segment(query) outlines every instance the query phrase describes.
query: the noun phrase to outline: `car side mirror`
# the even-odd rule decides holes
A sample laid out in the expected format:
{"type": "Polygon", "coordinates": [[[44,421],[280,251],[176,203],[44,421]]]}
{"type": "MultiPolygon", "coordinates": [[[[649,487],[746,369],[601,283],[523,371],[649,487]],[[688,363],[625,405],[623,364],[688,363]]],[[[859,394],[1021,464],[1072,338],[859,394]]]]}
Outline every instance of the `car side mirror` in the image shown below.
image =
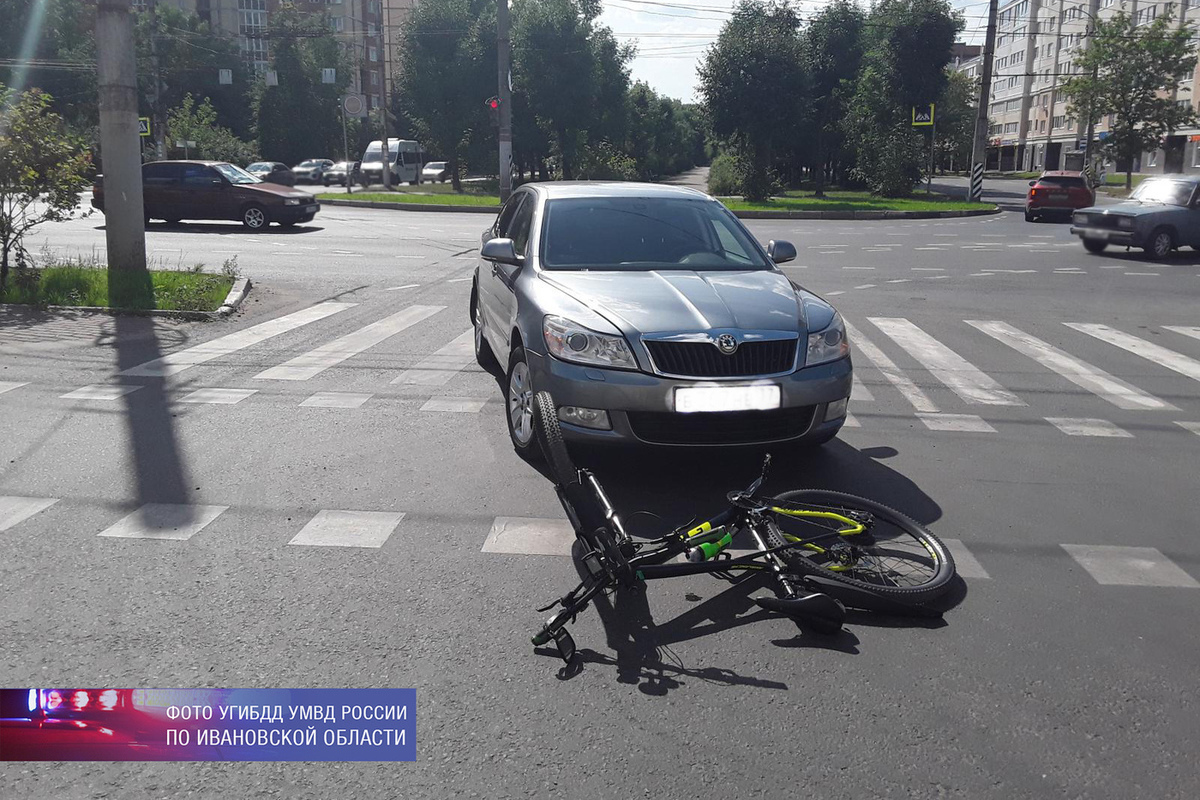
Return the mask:
{"type": "Polygon", "coordinates": [[[516,252],[513,240],[509,238],[493,238],[484,243],[480,252],[481,256],[484,260],[517,266],[521,264],[523,260],[516,252]]]}
{"type": "Polygon", "coordinates": [[[1036,180],[1032,180],[1027,184],[1031,187],[1035,186],[1038,182],[1036,180]]]}
{"type": "Polygon", "coordinates": [[[785,263],[794,260],[797,256],[797,252],[795,246],[790,242],[783,240],[771,240],[768,245],[767,251],[768,255],[774,263],[785,263]]]}

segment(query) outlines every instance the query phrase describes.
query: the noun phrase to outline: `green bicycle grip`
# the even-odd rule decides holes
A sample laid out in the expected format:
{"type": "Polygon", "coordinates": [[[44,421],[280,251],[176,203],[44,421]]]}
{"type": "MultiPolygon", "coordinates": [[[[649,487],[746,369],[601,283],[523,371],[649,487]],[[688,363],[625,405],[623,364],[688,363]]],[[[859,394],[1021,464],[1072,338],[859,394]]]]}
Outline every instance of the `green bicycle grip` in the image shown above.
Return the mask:
{"type": "Polygon", "coordinates": [[[710,541],[702,542],[686,551],[686,555],[689,561],[694,562],[701,562],[709,560],[713,558],[731,544],[732,540],[732,532],[725,532],[720,538],[715,541],[710,541]]]}

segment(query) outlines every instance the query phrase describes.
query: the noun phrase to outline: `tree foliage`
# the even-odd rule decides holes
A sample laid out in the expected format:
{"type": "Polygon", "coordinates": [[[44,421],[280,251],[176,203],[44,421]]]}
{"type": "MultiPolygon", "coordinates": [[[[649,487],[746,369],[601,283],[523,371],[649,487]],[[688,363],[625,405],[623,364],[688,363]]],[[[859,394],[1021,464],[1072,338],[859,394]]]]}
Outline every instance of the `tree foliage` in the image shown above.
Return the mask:
{"type": "Polygon", "coordinates": [[[803,118],[807,88],[798,17],[794,9],[784,3],[742,0],[720,32],[718,39],[699,67],[700,90],[708,110],[712,131],[735,152],[742,167],[743,192],[748,200],[764,200],[769,196],[773,182],[771,171],[775,152],[799,125],[803,118]]]}
{"type": "Polygon", "coordinates": [[[1172,100],[1171,93],[1188,91],[1180,85],[1181,77],[1190,76],[1196,65],[1196,50],[1189,27],[1177,28],[1169,11],[1149,24],[1136,25],[1123,10],[1107,20],[1096,20],[1089,47],[1076,57],[1075,64],[1083,74],[1066,81],[1061,90],[1070,97],[1067,113],[1085,124],[1111,114],[1112,122],[1109,135],[1102,145],[1103,150],[1118,163],[1126,165],[1126,189],[1130,188],[1134,159],[1145,151],[1158,149],[1163,135],[1195,122],[1195,113],[1172,100]]]}
{"type": "Polygon", "coordinates": [[[194,157],[245,165],[257,159],[253,145],[237,138],[232,131],[218,124],[218,113],[207,96],[198,105],[192,95],[186,94],[180,106],[169,111],[167,115],[167,140],[169,144],[179,140],[190,140],[196,142],[194,157]]]}
{"type": "Polygon", "coordinates": [[[847,0],[835,0],[810,20],[803,33],[805,65],[809,75],[810,101],[813,116],[812,141],[805,139],[818,197],[826,180],[841,177],[845,137],[842,125],[862,62],[866,19],[862,10],[847,0]]]}
{"type": "Polygon", "coordinates": [[[937,164],[945,169],[953,165],[969,165],[972,151],[978,92],[978,82],[963,72],[948,69],[946,87],[936,107],[937,164]]]}
{"type": "Polygon", "coordinates": [[[90,164],[86,147],[79,138],[68,133],[63,118],[52,111],[50,97],[37,89],[17,93],[0,84],[0,296],[5,290],[12,257],[21,265],[25,260],[23,237],[33,227],[44,222],[68,219],[79,205],[79,192],[85,188],[90,164]]]}

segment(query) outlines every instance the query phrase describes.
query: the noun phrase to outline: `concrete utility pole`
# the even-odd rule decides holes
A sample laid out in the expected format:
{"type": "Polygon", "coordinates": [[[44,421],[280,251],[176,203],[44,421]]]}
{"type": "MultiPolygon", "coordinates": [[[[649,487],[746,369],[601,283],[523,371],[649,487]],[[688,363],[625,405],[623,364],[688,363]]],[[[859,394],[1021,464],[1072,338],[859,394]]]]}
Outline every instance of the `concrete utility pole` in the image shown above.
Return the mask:
{"type": "Polygon", "coordinates": [[[381,9],[379,31],[381,74],[381,91],[382,151],[382,176],[384,191],[390,191],[391,185],[391,154],[389,144],[388,121],[388,94],[389,60],[386,45],[386,28],[383,17],[384,4],[381,3],[381,9]]]}
{"type": "MultiPolygon", "coordinates": [[[[1049,156],[1052,143],[1057,96],[1057,91],[1062,63],[1061,53],[1062,29],[1065,16],[1065,0],[1059,0],[1059,9],[1057,29],[1054,41],[1054,76],[1049,95],[1048,106],[1048,120],[1043,163],[1046,170],[1050,170],[1049,156]]],[[[1055,168],[1057,168],[1062,159],[1061,155],[1056,161],[1055,168]]]]}
{"type": "Polygon", "coordinates": [[[498,98],[500,103],[499,112],[499,165],[500,199],[501,203],[507,202],[512,190],[511,182],[512,172],[511,90],[509,82],[511,69],[510,62],[510,14],[507,0],[498,0],[497,10],[498,58],[498,98]]]}
{"type": "Polygon", "coordinates": [[[988,138],[992,66],[998,10],[998,0],[990,0],[984,50],[982,51],[980,91],[974,135],[972,154],[972,167],[968,197],[971,202],[981,202],[983,172],[985,167],[988,138]]]}
{"type": "MultiPolygon", "coordinates": [[[[1086,110],[1088,115],[1084,153],[1084,170],[1092,170],[1093,149],[1092,145],[1095,132],[1095,124],[1094,113],[1090,107],[1086,110]]],[[[1098,17],[1100,0],[1090,0],[1088,13],[1089,21],[1083,43],[1085,49],[1091,47],[1091,38],[1094,34],[1094,27],[1098,17]]],[[[1096,79],[1099,71],[1093,67],[1092,78],[1096,79]]],[[[1136,0],[1135,0],[1134,9],[1130,15],[1136,14],[1136,0]]]]}
{"type": "Polygon", "coordinates": [[[157,40],[158,29],[157,20],[157,0],[147,0],[147,12],[151,25],[150,53],[154,80],[154,97],[152,103],[152,137],[155,144],[156,156],[158,160],[166,159],[165,139],[166,135],[166,124],[161,67],[158,55],[157,40]]]}
{"type": "Polygon", "coordinates": [[[110,294],[114,285],[112,271],[146,272],[144,217],[138,115],[138,103],[135,47],[131,0],[97,0],[96,35],[100,129],[108,269],[110,273],[110,294]]]}

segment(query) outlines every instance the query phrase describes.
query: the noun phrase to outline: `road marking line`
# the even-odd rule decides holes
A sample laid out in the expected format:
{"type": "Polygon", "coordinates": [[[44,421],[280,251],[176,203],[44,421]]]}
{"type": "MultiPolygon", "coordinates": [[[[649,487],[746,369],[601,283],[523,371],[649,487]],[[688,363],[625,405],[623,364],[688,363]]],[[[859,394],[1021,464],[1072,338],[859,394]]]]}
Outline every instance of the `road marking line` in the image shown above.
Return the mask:
{"type": "Polygon", "coordinates": [[[28,385],[28,382],[20,382],[0,381],[0,394],[2,394],[24,386],[28,385]]]}
{"type": "Polygon", "coordinates": [[[852,378],[852,382],[851,399],[856,401],[871,402],[875,400],[875,398],[871,391],[861,382],[857,373],[853,373],[852,378]]]}
{"type": "Polygon", "coordinates": [[[895,341],[939,380],[968,403],[996,405],[1022,406],[1027,405],[1015,395],[1003,388],[999,383],[955,352],[906,319],[896,318],[870,317],[869,321],[895,341]]]}
{"type": "Polygon", "coordinates": [[[16,496],[0,496],[0,532],[6,531],[23,521],[47,509],[59,501],[55,498],[47,498],[16,496]]]}
{"type": "Polygon", "coordinates": [[[840,291],[836,291],[828,292],[824,295],[826,296],[836,296],[841,295],[845,293],[844,291],[838,290],[840,291]]]}
{"type": "Polygon", "coordinates": [[[930,271],[943,272],[946,270],[943,268],[921,267],[911,267],[912,271],[930,271]]]}
{"type": "Polygon", "coordinates": [[[864,289],[875,288],[877,284],[865,284],[854,287],[856,289],[864,289]]]}
{"type": "Polygon", "coordinates": [[[336,510],[320,510],[287,545],[375,548],[381,548],[404,517],[405,512],[379,512],[336,510]]]}
{"type": "Polygon", "coordinates": [[[342,362],[382,342],[416,323],[424,320],[443,310],[445,306],[428,306],[417,305],[411,306],[283,363],[259,373],[254,379],[301,381],[310,379],[321,372],[342,362]]]}
{"type": "Polygon", "coordinates": [[[1087,334],[1200,382],[1200,362],[1169,349],[1114,329],[1104,324],[1075,323],[1063,323],[1068,327],[1087,334]]]}
{"type": "Polygon", "coordinates": [[[1133,435],[1107,420],[1092,418],[1069,418],[1047,417],[1046,420],[1067,435],[1118,438],[1133,438],[1133,435]]]}
{"type": "Polygon", "coordinates": [[[227,510],[227,506],[179,504],[163,504],[152,503],[144,505],[97,535],[105,537],[185,541],[189,539],[227,510]]]}
{"type": "Polygon", "coordinates": [[[360,407],[371,398],[373,394],[331,392],[320,392],[312,395],[300,403],[301,407],[339,408],[344,409],[355,409],[360,407]]]}
{"type": "Polygon", "coordinates": [[[981,270],[986,272],[1016,274],[1024,274],[1035,273],[1038,271],[1034,269],[989,269],[981,270]]]}
{"type": "Polygon", "coordinates": [[[1058,374],[1078,386],[1123,409],[1134,410],[1163,409],[1177,410],[1176,406],[1153,396],[1110,374],[1002,321],[988,321],[966,320],[966,323],[1058,374]]]}
{"type": "Polygon", "coordinates": [[[60,396],[61,399],[112,401],[143,387],[136,385],[114,385],[92,384],[60,396]]]}
{"type": "Polygon", "coordinates": [[[875,270],[875,267],[865,266],[843,266],[842,269],[847,270],[875,270]]]}
{"type": "Polygon", "coordinates": [[[847,413],[844,419],[843,427],[848,428],[861,428],[861,423],[855,418],[853,414],[847,413]]]}
{"type": "Polygon", "coordinates": [[[451,279],[446,282],[448,283],[453,282],[463,282],[473,279],[470,277],[466,277],[462,278],[451,279]]]}
{"type": "Polygon", "coordinates": [[[918,412],[916,415],[929,430],[937,431],[966,432],[997,433],[996,429],[977,415],[918,412]]]}
{"type": "Polygon", "coordinates": [[[944,252],[946,248],[942,247],[917,246],[912,249],[919,251],[939,251],[944,252]]]}
{"type": "Polygon", "coordinates": [[[956,237],[960,234],[949,233],[936,233],[932,236],[939,237],[956,237]]]}
{"type": "Polygon", "coordinates": [[[843,319],[848,335],[854,344],[876,367],[892,385],[896,387],[917,412],[937,413],[939,409],[927,395],[908,378],[886,354],[866,338],[849,322],[843,319]]]}
{"type": "Polygon", "coordinates": [[[418,410],[422,411],[439,412],[474,413],[481,411],[487,401],[478,399],[468,398],[435,397],[430,399],[418,410]]]}
{"type": "Polygon", "coordinates": [[[437,351],[418,362],[413,368],[406,370],[389,383],[394,384],[403,384],[433,386],[444,385],[474,359],[474,331],[471,329],[461,334],[437,351]]]}
{"type": "Polygon", "coordinates": [[[317,304],[306,309],[252,326],[247,328],[125,370],[121,375],[160,377],[177,374],[189,368],[227,355],[294,329],[353,307],[358,304],[331,301],[317,304]]]}
{"type": "Polygon", "coordinates": [[[213,388],[203,388],[195,391],[181,398],[178,402],[189,403],[220,404],[233,405],[257,392],[258,390],[213,388]]]}
{"type": "Polygon", "coordinates": [[[949,549],[954,560],[956,574],[963,578],[982,579],[990,579],[991,577],[974,555],[960,539],[941,538],[941,540],[949,549]]]}
{"type": "Polygon", "coordinates": [[[1188,326],[1174,326],[1168,325],[1163,327],[1167,330],[1195,339],[1200,340],[1200,327],[1188,326]]]}
{"type": "Polygon", "coordinates": [[[942,279],[946,279],[952,276],[948,275],[938,275],[934,276],[928,276],[928,279],[935,280],[942,279]]]}
{"type": "Polygon", "coordinates": [[[551,519],[512,517],[496,517],[480,552],[499,553],[510,553],[530,555],[570,556],[575,534],[569,522],[564,519],[551,519]]]}
{"type": "Polygon", "coordinates": [[[1176,421],[1176,424],[1197,435],[1200,435],[1200,422],[1176,421]]]}
{"type": "Polygon", "coordinates": [[[398,286],[394,287],[386,288],[385,291],[394,291],[406,289],[411,288],[416,288],[420,286],[420,284],[409,284],[407,285],[398,286]]]}
{"type": "Polygon", "coordinates": [[[1154,547],[1084,545],[1062,544],[1062,548],[1101,585],[1147,586],[1181,588],[1200,588],[1200,583],[1154,547]]]}
{"type": "Polygon", "coordinates": [[[1128,276],[1159,276],[1159,273],[1143,272],[1124,272],[1123,275],[1128,276]]]}
{"type": "Polygon", "coordinates": [[[892,279],[887,281],[887,283],[892,284],[911,282],[911,279],[892,279]]]}

